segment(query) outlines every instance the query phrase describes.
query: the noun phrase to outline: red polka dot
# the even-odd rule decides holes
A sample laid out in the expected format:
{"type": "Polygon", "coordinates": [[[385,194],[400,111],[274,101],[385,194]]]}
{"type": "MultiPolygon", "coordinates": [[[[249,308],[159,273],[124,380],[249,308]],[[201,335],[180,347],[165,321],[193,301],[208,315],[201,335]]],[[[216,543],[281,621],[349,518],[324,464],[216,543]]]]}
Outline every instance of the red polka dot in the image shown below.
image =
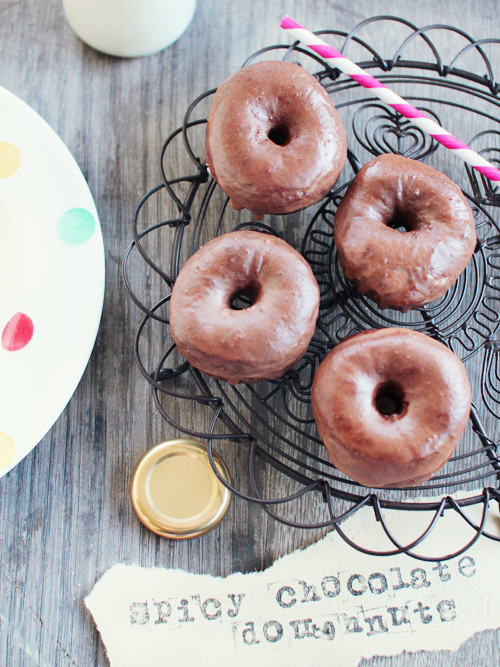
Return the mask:
{"type": "Polygon", "coordinates": [[[30,341],[33,335],[34,327],[32,320],[28,316],[23,313],[16,313],[10,320],[5,327],[2,334],[2,347],[8,351],[17,351],[25,347],[30,341]]]}

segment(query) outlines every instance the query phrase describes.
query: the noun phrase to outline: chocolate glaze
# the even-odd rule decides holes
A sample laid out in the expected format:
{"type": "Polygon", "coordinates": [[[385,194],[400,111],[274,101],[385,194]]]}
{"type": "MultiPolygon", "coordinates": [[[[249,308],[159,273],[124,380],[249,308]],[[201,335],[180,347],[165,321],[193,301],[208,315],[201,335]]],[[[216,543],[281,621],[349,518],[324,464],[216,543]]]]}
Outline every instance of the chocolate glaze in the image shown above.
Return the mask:
{"type": "Polygon", "coordinates": [[[423,334],[402,328],[388,328],[353,336],[336,346],[324,359],[315,375],[312,390],[312,408],[318,430],[332,462],[337,468],[362,485],[370,487],[408,486],[428,479],[448,460],[462,435],[469,416],[471,404],[471,389],[463,364],[447,347],[423,334]],[[380,397],[392,399],[391,414],[381,414],[380,397]]]}
{"type": "Polygon", "coordinates": [[[423,163],[397,155],[382,155],[369,162],[360,170],[347,190],[335,216],[334,236],[339,258],[346,276],[358,291],[375,301],[381,309],[392,308],[405,312],[435,300],[446,292],[465,268],[475,249],[476,237],[473,213],[458,186],[442,173],[423,163]],[[403,226],[407,230],[404,234],[392,227],[403,226]]]}
{"type": "Polygon", "coordinates": [[[230,198],[233,208],[239,210],[247,207],[259,219],[265,214],[284,214],[304,208],[321,200],[334,185],[343,167],[347,153],[347,144],[344,130],[338,113],[325,90],[311,74],[299,66],[284,61],[264,61],[241,69],[224,81],[217,91],[210,111],[206,135],[206,161],[211,173],[230,198]]]}
{"type": "Polygon", "coordinates": [[[233,384],[279,378],[301,358],[306,351],[314,331],[319,308],[319,290],[317,282],[308,264],[298,252],[281,239],[270,235],[251,231],[240,231],[222,235],[209,242],[190,258],[181,271],[174,285],[170,302],[170,329],[179,352],[196,368],[214,377],[233,384]],[[252,306],[242,310],[231,309],[231,303],[235,296],[243,291],[251,291],[256,298],[252,306]]]}

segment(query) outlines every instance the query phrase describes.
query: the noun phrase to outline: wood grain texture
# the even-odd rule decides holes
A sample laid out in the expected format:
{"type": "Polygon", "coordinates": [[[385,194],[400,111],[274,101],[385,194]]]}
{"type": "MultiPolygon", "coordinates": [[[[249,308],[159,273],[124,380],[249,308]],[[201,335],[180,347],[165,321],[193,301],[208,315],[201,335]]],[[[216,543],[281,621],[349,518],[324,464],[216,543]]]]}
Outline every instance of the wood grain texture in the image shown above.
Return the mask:
{"type": "MultiPolygon", "coordinates": [[[[106,293],[102,323],[91,360],[76,393],[51,431],[23,462],[0,481],[0,665],[12,667],[104,667],[107,662],[102,644],[82,601],[103,573],[117,562],[170,567],[219,576],[261,570],[282,555],[311,544],[321,536],[318,532],[290,529],[269,519],[262,511],[235,498],[223,523],[214,531],[192,542],[173,542],[156,537],[138,523],[129,500],[129,480],[136,461],[152,444],[179,435],[158,416],[150,391],[133,362],[133,339],[141,315],[127,296],[121,276],[121,259],[130,240],[134,207],[144,193],[159,182],[157,163],[162,141],[180,125],[188,103],[204,91],[216,86],[258,48],[286,39],[277,26],[284,12],[314,30],[327,27],[348,30],[362,19],[379,14],[396,14],[421,25],[450,22],[477,37],[498,37],[499,6],[497,0],[457,0],[453,3],[442,0],[359,0],[349,3],[326,0],[200,0],[192,25],[176,44],[149,58],[122,60],[99,54],[79,41],[66,23],[59,0],[0,0],[0,83],[33,107],[59,134],[77,160],[95,198],[103,229],[106,252],[106,293]]],[[[362,661],[362,667],[436,666],[491,667],[500,663],[500,631],[487,631],[466,642],[459,652],[423,653],[362,661]]],[[[195,407],[170,404],[174,418],[203,427],[203,418],[195,407]]],[[[137,266],[133,279],[138,291],[151,295],[150,277],[137,266]]],[[[180,153],[171,167],[174,171],[186,167],[185,157],[180,153]]],[[[237,455],[228,454],[229,462],[243,475],[237,455]]],[[[27,393],[27,418],[37,390],[27,393]]],[[[35,377],[26,379],[36,389],[35,377]]],[[[151,334],[147,345],[155,345],[151,334]]]]}

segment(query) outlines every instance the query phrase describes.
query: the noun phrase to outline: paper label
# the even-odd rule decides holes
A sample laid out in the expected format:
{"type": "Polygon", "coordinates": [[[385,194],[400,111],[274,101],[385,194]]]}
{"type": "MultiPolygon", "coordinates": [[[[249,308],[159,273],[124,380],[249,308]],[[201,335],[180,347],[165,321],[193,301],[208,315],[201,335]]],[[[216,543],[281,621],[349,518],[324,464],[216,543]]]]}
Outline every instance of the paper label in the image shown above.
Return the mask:
{"type": "MultiPolygon", "coordinates": [[[[368,556],[352,549],[334,531],[316,544],[282,558],[264,572],[218,578],[175,570],[117,565],[108,570],[85,601],[101,634],[112,667],[162,667],[166,664],[243,667],[286,664],[290,667],[314,666],[333,658],[344,667],[355,667],[361,658],[420,650],[455,649],[476,631],[500,626],[500,579],[495,568],[500,552],[500,544],[484,537],[462,555],[447,561],[419,561],[404,555],[381,557],[368,556]]],[[[458,531],[464,544],[475,534],[453,511],[448,511],[426,549],[443,554],[454,548],[458,531]]],[[[381,549],[391,549],[373,518],[373,511],[367,508],[359,512],[342,527],[363,544],[374,546],[375,539],[381,549]]],[[[392,532],[412,535],[433,518],[426,512],[393,512],[389,514],[392,532]]],[[[488,530],[499,536],[498,508],[495,502],[488,517],[488,530]]],[[[475,521],[480,520],[480,506],[468,511],[475,521]]]]}

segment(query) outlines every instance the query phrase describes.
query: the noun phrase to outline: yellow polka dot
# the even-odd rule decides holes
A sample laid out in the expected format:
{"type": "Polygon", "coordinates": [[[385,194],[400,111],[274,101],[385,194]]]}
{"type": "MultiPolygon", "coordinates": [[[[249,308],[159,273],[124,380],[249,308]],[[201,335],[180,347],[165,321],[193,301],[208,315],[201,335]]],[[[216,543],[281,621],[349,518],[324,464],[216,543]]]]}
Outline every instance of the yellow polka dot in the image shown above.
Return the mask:
{"type": "Polygon", "coordinates": [[[8,466],[14,457],[15,451],[15,446],[13,441],[7,434],[0,432],[0,469],[4,468],[8,466]]]}
{"type": "Polygon", "coordinates": [[[10,143],[4,142],[0,142],[0,179],[8,178],[17,172],[21,164],[21,153],[17,147],[10,143]]]}

